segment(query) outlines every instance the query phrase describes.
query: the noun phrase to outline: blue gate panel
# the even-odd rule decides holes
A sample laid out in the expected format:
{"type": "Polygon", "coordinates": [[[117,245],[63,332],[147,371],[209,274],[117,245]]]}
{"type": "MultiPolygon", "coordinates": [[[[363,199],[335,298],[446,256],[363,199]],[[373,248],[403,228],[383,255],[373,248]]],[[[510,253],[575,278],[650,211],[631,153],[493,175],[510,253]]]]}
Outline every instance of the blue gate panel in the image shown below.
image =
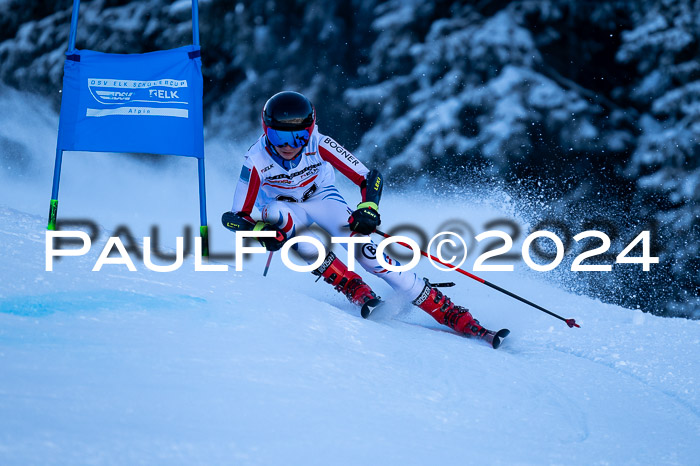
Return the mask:
{"type": "Polygon", "coordinates": [[[204,158],[202,102],[203,84],[199,46],[192,45],[174,49],[141,54],[111,54],[85,50],[68,51],[64,67],[63,91],[59,126],[58,149],[72,151],[118,152],[135,152],[204,158]]]}

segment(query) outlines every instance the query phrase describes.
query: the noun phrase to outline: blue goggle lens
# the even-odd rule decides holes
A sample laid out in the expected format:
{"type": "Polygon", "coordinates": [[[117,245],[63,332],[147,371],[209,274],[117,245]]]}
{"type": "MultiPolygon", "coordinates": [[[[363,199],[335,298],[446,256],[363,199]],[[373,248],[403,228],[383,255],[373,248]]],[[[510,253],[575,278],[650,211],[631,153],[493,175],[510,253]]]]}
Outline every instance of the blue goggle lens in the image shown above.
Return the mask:
{"type": "Polygon", "coordinates": [[[308,143],[310,135],[306,129],[297,131],[285,131],[268,128],[267,131],[267,136],[271,144],[275,146],[283,146],[287,144],[291,147],[296,148],[301,147],[308,143]]]}

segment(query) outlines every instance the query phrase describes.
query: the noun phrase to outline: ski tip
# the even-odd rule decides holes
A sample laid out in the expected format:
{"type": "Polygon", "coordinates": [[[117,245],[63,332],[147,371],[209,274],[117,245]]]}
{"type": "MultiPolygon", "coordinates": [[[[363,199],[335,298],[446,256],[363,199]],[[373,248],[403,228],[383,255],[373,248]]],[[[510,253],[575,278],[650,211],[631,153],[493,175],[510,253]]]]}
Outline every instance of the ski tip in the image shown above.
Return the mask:
{"type": "Polygon", "coordinates": [[[370,316],[374,309],[382,303],[383,302],[379,299],[375,298],[368,301],[362,305],[361,310],[361,316],[365,319],[366,319],[370,316]]]}
{"type": "Polygon", "coordinates": [[[502,339],[506,337],[510,334],[510,330],[508,329],[500,329],[494,336],[492,343],[492,348],[496,349],[501,345],[502,341],[502,339]]]}
{"type": "Polygon", "coordinates": [[[496,336],[499,336],[500,338],[504,338],[510,334],[510,330],[508,329],[500,329],[496,334],[496,336]]]}

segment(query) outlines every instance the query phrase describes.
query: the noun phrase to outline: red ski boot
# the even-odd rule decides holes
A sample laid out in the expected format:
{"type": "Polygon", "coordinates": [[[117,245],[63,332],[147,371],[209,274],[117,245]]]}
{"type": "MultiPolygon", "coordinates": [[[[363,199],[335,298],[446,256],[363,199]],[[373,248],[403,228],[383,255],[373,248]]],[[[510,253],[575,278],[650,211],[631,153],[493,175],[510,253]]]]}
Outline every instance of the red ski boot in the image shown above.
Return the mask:
{"type": "Polygon", "coordinates": [[[479,324],[479,321],[474,318],[466,308],[454,305],[448,297],[442,294],[437,287],[431,285],[427,279],[425,279],[425,284],[424,288],[420,294],[412,303],[430,314],[437,322],[448,326],[458,332],[466,335],[475,336],[483,339],[496,349],[500,344],[500,338],[504,337],[510,332],[502,330],[496,333],[488,330],[479,324]]]}
{"type": "Polygon", "coordinates": [[[371,300],[379,298],[377,296],[358,274],[348,270],[346,266],[333,252],[329,252],[322,265],[312,273],[320,278],[323,277],[325,281],[335,287],[337,291],[342,293],[353,303],[361,306],[371,300]]]}

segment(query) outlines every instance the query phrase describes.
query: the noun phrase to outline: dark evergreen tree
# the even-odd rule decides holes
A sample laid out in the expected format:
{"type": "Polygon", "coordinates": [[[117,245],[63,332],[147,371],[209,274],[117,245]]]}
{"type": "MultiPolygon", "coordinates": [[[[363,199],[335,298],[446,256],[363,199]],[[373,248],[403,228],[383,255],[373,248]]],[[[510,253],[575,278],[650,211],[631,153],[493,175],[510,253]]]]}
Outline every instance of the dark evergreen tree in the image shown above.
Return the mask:
{"type": "MultiPolygon", "coordinates": [[[[566,219],[574,232],[586,227],[608,229],[617,252],[630,240],[622,232],[648,228],[655,232],[653,253],[661,257],[656,273],[621,274],[633,293],[610,286],[616,282],[588,274],[582,290],[627,305],[698,318],[700,278],[698,119],[700,112],[700,8],[695,0],[623,0],[612,2],[583,2],[575,0],[509,1],[354,0],[345,2],[305,1],[212,0],[199,2],[207,131],[243,143],[259,132],[260,107],[270,95],[286,88],[306,93],[317,105],[319,126],[388,175],[391,181],[413,187],[420,182],[462,184],[495,180],[528,203],[533,226],[545,215],[566,219]],[[588,216],[598,216],[598,225],[590,224],[588,216]]],[[[50,96],[58,109],[64,56],[68,40],[71,1],[6,2],[0,2],[0,79],[4,84],[50,96]]],[[[95,0],[82,2],[77,47],[116,53],[137,53],[180,46],[191,42],[190,2],[157,0],[95,0]]]]}
{"type": "Polygon", "coordinates": [[[643,217],[653,219],[659,228],[660,255],[669,272],[667,280],[677,285],[666,299],[665,310],[667,314],[700,316],[700,124],[700,22],[700,3],[690,0],[660,0],[646,3],[635,19],[635,27],[622,35],[622,45],[617,54],[618,61],[635,64],[638,71],[629,95],[643,113],[638,123],[641,131],[637,146],[626,168],[626,174],[636,181],[635,205],[643,217]]]}

